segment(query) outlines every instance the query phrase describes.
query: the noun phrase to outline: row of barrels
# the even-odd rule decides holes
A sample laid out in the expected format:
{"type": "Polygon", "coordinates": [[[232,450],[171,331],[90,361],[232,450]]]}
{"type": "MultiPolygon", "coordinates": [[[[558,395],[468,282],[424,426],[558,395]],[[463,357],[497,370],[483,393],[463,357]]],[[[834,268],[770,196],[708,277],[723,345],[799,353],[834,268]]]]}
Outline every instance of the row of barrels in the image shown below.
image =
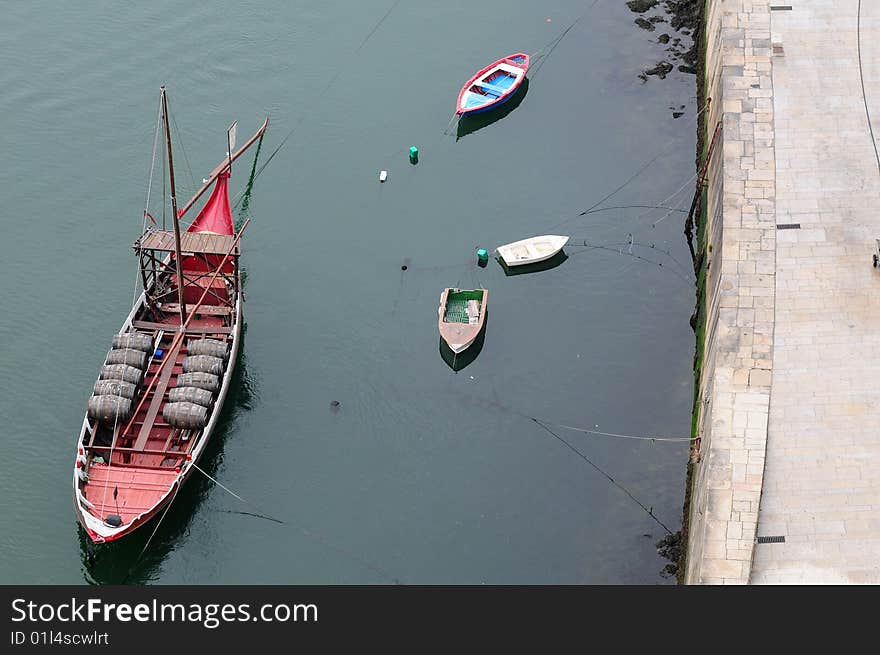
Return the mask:
{"type": "Polygon", "coordinates": [[[114,335],[111,349],[107,354],[98,379],[87,403],[87,414],[90,419],[113,423],[129,420],[133,409],[133,401],[137,388],[143,380],[146,370],[154,351],[153,337],[135,331],[127,333],[114,335]]]}
{"type": "Polygon", "coordinates": [[[182,362],[183,373],[177,376],[176,386],[169,390],[167,401],[163,408],[163,418],[169,424],[180,429],[202,429],[207,425],[210,408],[220,387],[228,356],[227,343],[219,340],[203,338],[191,341],[187,344],[187,355],[182,362]]]}

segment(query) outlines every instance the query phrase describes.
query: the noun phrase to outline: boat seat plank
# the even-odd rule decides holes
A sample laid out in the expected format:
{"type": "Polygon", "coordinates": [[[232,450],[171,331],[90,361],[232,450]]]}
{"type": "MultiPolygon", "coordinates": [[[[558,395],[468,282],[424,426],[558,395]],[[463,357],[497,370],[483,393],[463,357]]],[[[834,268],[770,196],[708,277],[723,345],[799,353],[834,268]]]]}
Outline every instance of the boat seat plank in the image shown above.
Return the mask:
{"type": "Polygon", "coordinates": [[[487,82],[477,82],[478,85],[486,90],[499,96],[503,95],[509,91],[509,89],[506,89],[487,82]]]}
{"type": "MultiPolygon", "coordinates": [[[[195,313],[197,314],[212,315],[228,315],[232,313],[233,309],[229,306],[213,305],[206,305],[202,304],[195,313]]],[[[162,307],[162,311],[172,314],[179,313],[180,309],[180,305],[177,303],[163,303],[162,307]]],[[[188,311],[192,310],[190,305],[187,306],[188,311]]]]}
{"type": "MultiPolygon", "coordinates": [[[[233,327],[200,325],[191,325],[186,328],[186,334],[231,334],[233,327]]],[[[137,329],[148,330],[163,330],[171,332],[176,332],[179,327],[177,323],[162,323],[136,320],[132,320],[132,326],[137,329]]]]}
{"type": "Polygon", "coordinates": [[[181,338],[170,353],[165,356],[172,361],[163,368],[158,381],[154,388],[154,393],[152,398],[143,424],[141,425],[136,442],[133,446],[133,451],[139,451],[144,449],[152,431],[157,416],[164,399],[173,372],[176,359],[183,342],[181,338]]]}

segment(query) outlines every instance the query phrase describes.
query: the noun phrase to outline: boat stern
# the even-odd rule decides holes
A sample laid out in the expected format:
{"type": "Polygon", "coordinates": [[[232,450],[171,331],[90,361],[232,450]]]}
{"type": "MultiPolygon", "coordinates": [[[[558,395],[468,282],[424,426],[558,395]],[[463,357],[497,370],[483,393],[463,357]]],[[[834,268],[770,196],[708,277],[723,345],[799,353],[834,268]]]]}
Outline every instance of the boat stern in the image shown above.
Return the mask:
{"type": "Polygon", "coordinates": [[[174,491],[186,476],[185,470],[171,470],[167,472],[117,466],[111,467],[104,464],[92,464],[86,468],[84,455],[79,453],[73,475],[73,496],[75,512],[80,523],[93,543],[105,543],[116,540],[132,532],[153,517],[173,496],[174,491]]]}

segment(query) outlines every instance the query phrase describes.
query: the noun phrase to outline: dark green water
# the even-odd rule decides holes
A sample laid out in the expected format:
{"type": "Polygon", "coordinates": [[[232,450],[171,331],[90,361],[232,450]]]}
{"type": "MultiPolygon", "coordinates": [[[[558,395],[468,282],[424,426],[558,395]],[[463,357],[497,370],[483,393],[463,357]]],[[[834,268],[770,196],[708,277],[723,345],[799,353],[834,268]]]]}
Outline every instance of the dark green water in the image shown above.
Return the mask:
{"type": "MultiPolygon", "coordinates": [[[[459,138],[444,135],[460,86],[471,73],[502,54],[540,50],[585,10],[587,1],[401,1],[361,47],[392,1],[308,2],[228,2],[222,11],[199,3],[14,3],[3,9],[0,113],[0,186],[4,191],[0,333],[0,406],[5,472],[0,479],[0,581],[7,583],[149,582],[176,583],[667,583],[654,544],[664,531],[615,485],[524,415],[616,433],[687,435],[690,427],[693,288],[679,214],[638,209],[604,210],[557,227],[616,188],[656,154],[666,153],[604,206],[658,203],[681,187],[693,172],[694,79],[678,72],[642,83],[637,74],[663,55],[655,35],[635,27],[623,0],[601,0],[531,77],[526,95],[505,117],[459,138]],[[300,127],[257,179],[248,209],[253,222],[244,238],[246,332],[233,391],[202,467],[251,503],[245,505],[202,477],[189,480],[140,560],[149,529],[99,553],[89,572],[71,501],[71,466],[84,406],[104,354],[131,304],[136,263],[130,245],[139,233],[160,85],[165,83],[182,140],[176,144],[179,196],[186,199],[225,151],[225,127],[238,118],[240,143],[269,114],[263,161],[296,125],[300,127]],[[481,284],[491,291],[485,344],[475,361],[456,374],[441,358],[436,322],[438,297],[444,286],[481,284]],[[474,251],[542,233],[571,234],[609,249],[566,248],[569,258],[553,270],[508,277],[495,261],[476,269],[474,251]],[[627,233],[635,235],[634,253],[663,264],[662,268],[627,255],[627,233]],[[421,148],[417,167],[406,161],[410,144],[421,148]],[[270,513],[284,524],[232,512],[270,513]],[[682,105],[686,115],[674,121],[669,108],[682,105]]],[[[677,531],[680,523],[687,446],[558,432],[677,531]]],[[[242,192],[250,158],[235,169],[231,193],[242,192]]],[[[692,186],[668,202],[686,209],[692,186]]]]}

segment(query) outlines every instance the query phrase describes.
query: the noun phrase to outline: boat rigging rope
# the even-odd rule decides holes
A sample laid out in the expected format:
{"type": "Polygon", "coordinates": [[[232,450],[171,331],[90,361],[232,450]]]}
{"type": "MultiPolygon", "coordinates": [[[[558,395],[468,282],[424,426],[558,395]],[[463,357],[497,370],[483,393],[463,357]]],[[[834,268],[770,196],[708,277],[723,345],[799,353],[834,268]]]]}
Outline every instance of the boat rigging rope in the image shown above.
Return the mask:
{"type": "Polygon", "coordinates": [[[659,525],[670,535],[674,533],[653,513],[653,507],[649,508],[632,494],[627,488],[617,481],[568,441],[563,438],[540,421],[533,418],[533,422],[562,443],[622,491],[659,525]]]}
{"type": "Polygon", "coordinates": [[[193,174],[183,142],[182,136],[178,126],[177,127],[176,119],[169,109],[169,116],[171,119],[174,126],[176,136],[181,152],[183,153],[184,159],[193,189],[198,188],[193,174]]]}
{"type": "Polygon", "coordinates": [[[240,204],[239,219],[244,220],[247,216],[251,194],[252,194],[256,171],[257,164],[261,150],[262,145],[265,134],[265,131],[259,138],[250,174],[245,188],[238,196],[232,206],[233,210],[238,210],[240,204]]]}
{"type": "Polygon", "coordinates": [[[167,196],[166,190],[167,174],[167,152],[165,148],[162,148],[162,225],[162,229],[166,230],[166,209],[167,203],[164,201],[167,196]]]}
{"type": "MultiPolygon", "coordinates": [[[[145,231],[154,172],[158,138],[161,124],[161,109],[162,105],[160,99],[156,131],[154,135],[154,141],[147,189],[142,220],[142,235],[145,231]]],[[[117,410],[114,414],[114,422],[112,431],[110,449],[107,461],[107,476],[104,486],[99,519],[103,521],[107,518],[104,513],[106,506],[106,497],[110,482],[110,475],[112,468],[112,458],[118,437],[117,433],[119,414],[117,410]]],[[[131,305],[133,308],[138,296],[138,280],[140,272],[140,260],[136,261],[131,305]]],[[[124,382],[124,369],[120,369],[119,383],[124,382]]],[[[146,367],[152,359],[152,355],[146,367]]],[[[114,492],[114,500],[117,500],[114,492]]],[[[117,516],[118,514],[118,502],[117,504],[117,516]]]]}
{"type": "Polygon", "coordinates": [[[157,151],[158,139],[161,123],[161,97],[160,99],[156,125],[156,129],[154,133],[154,138],[148,182],[145,198],[143,214],[142,233],[146,231],[146,224],[148,215],[149,205],[154,174],[156,155],[157,151]]]}
{"type": "Polygon", "coordinates": [[[857,10],[857,46],[859,69],[860,79],[862,94],[869,130],[878,167],[878,172],[880,172],[880,155],[875,137],[866,95],[861,50],[861,0],[859,0],[857,10]]]}

